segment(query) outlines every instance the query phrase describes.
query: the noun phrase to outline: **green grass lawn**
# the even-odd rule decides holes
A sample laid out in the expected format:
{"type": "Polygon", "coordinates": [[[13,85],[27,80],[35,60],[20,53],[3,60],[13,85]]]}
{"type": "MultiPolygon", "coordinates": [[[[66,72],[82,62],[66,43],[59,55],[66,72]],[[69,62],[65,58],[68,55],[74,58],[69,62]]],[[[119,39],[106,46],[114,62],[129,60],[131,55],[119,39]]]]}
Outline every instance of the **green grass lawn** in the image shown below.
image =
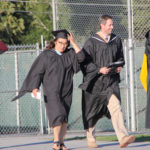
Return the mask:
{"type": "MultiPolygon", "coordinates": [[[[150,135],[147,135],[139,134],[134,136],[136,136],[136,138],[135,142],[145,142],[150,141],[150,135]]],[[[98,141],[118,141],[116,136],[97,136],[96,139],[98,141]]]]}
{"type": "MultiPolygon", "coordinates": [[[[98,141],[118,141],[116,136],[112,135],[108,135],[106,136],[97,136],[96,139],[98,141]]],[[[143,134],[134,135],[136,136],[136,138],[135,142],[146,142],[150,141],[150,135],[143,134]]],[[[75,137],[73,138],[69,138],[69,140],[86,140],[86,137],[75,137]]]]}

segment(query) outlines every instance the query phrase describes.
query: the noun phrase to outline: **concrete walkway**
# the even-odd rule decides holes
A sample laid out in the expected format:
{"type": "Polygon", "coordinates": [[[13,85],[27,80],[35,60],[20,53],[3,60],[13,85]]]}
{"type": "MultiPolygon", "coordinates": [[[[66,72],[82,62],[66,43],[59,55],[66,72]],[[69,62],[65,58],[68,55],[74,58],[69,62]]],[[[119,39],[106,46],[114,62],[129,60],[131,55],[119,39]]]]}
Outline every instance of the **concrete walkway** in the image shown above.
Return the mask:
{"type": "MultiPolygon", "coordinates": [[[[14,136],[6,137],[0,137],[0,150],[2,149],[3,150],[52,150],[53,141],[52,140],[52,136],[50,137],[46,135],[42,136],[41,135],[37,136],[23,136],[19,137],[14,136]]],[[[74,140],[71,138],[76,137],[77,137],[76,135],[72,135],[67,137],[71,139],[65,140],[67,141],[65,143],[69,150],[91,150],[89,149],[96,150],[120,150],[119,143],[117,142],[107,142],[99,141],[96,143],[100,146],[97,148],[87,148],[87,144],[86,140],[74,140]]],[[[124,150],[122,149],[128,150],[150,150],[150,142],[136,142],[131,144],[126,148],[121,149],[124,150]]]]}

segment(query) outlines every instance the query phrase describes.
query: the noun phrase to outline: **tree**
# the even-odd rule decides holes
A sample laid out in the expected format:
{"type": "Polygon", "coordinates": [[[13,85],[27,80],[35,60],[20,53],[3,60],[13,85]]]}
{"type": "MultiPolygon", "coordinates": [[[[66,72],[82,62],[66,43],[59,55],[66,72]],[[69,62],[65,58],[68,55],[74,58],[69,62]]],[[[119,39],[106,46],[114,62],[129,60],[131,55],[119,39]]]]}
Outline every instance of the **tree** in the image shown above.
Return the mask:
{"type": "Polygon", "coordinates": [[[8,44],[32,44],[40,41],[41,34],[42,35],[44,35],[45,39],[48,40],[52,37],[51,33],[52,29],[52,15],[51,0],[35,0],[29,1],[31,0],[25,1],[12,1],[8,2],[2,1],[0,3],[0,34],[0,39],[4,41],[8,44]]]}
{"type": "Polygon", "coordinates": [[[24,20],[23,19],[16,16],[15,9],[20,9],[18,8],[22,7],[22,3],[17,4],[9,2],[0,2],[0,39],[8,43],[12,43],[13,44],[19,40],[17,40],[23,32],[25,28],[24,24],[24,20]]]}
{"type": "Polygon", "coordinates": [[[62,28],[68,28],[73,32],[74,32],[77,37],[77,42],[84,43],[86,38],[88,37],[96,32],[100,30],[98,20],[100,15],[105,14],[111,15],[113,17],[114,23],[115,29],[114,27],[114,32],[119,35],[123,38],[127,38],[127,22],[126,25],[121,22],[127,17],[122,14],[127,10],[123,8],[127,8],[123,5],[123,0],[111,1],[113,0],[100,0],[102,1],[96,0],[92,0],[94,1],[88,0],[76,0],[78,1],[70,0],[59,0],[57,5],[58,5],[57,11],[58,13],[57,15],[59,19],[57,22],[57,27],[62,28]]]}
{"type": "Polygon", "coordinates": [[[31,18],[31,19],[27,24],[27,26],[26,31],[22,37],[21,36],[22,42],[24,39],[24,43],[31,43],[32,40],[32,43],[40,42],[40,38],[42,34],[46,40],[50,40],[52,37],[52,36],[51,32],[53,28],[52,25],[52,15],[51,0],[49,2],[46,0],[33,0],[36,2],[34,3],[27,3],[26,6],[26,10],[30,16],[31,18]],[[39,3],[36,3],[37,2],[39,3]]]}

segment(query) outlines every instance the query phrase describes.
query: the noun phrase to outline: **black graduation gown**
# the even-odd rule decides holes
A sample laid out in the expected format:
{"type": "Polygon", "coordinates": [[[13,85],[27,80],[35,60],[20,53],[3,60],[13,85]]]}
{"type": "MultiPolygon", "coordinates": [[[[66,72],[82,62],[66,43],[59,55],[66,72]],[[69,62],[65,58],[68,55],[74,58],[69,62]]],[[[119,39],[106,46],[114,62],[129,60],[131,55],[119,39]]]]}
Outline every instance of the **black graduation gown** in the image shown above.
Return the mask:
{"type": "Polygon", "coordinates": [[[58,55],[55,50],[51,49],[52,50],[46,50],[41,53],[36,59],[32,65],[30,70],[24,81],[22,86],[19,92],[19,95],[15,97],[12,101],[13,101],[24,95],[27,92],[32,92],[33,89],[38,88],[38,90],[42,82],[42,84],[45,104],[50,126],[55,127],[53,126],[59,125],[65,121],[66,122],[68,121],[68,117],[72,101],[73,79],[73,75],[79,71],[80,67],[78,62],[82,62],[84,59],[84,52],[81,50],[79,53],[75,54],[74,50],[70,49],[65,52],[61,55],[58,55]]]}
{"type": "Polygon", "coordinates": [[[113,62],[120,61],[124,61],[123,50],[122,43],[120,38],[114,34],[111,34],[110,40],[109,43],[104,42],[104,40],[97,34],[95,34],[95,35],[87,40],[84,46],[84,49],[87,53],[86,59],[89,55],[90,57],[85,62],[81,64],[81,69],[83,73],[84,78],[83,79],[83,83],[79,86],[82,90],[82,109],[84,128],[87,129],[94,126],[98,120],[99,119],[104,116],[106,116],[109,118],[111,117],[107,108],[108,100],[109,100],[111,95],[114,94],[118,97],[119,101],[120,99],[120,91],[119,87],[120,77],[118,73],[106,75],[103,75],[98,73],[100,68],[105,66],[105,68],[109,64],[113,62]]]}
{"type": "Polygon", "coordinates": [[[146,124],[146,128],[150,128],[150,30],[149,30],[146,35],[146,40],[145,49],[145,53],[147,57],[148,69],[147,67],[148,71],[147,69],[148,72],[147,81],[147,98],[146,113],[146,122],[145,126],[146,124]]]}

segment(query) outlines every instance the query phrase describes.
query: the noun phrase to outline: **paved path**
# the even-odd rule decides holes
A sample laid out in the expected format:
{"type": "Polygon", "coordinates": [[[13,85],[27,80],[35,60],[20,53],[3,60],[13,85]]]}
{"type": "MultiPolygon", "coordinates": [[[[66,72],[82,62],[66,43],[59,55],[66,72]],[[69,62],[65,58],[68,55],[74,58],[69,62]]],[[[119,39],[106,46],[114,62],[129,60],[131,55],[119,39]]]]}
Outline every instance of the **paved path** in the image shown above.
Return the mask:
{"type": "MultiPolygon", "coordinates": [[[[40,136],[24,136],[18,137],[14,136],[6,137],[0,137],[0,150],[2,149],[3,150],[52,150],[52,140],[48,140],[53,138],[46,135],[47,136],[42,136],[38,135],[40,136]]],[[[70,149],[68,150],[91,150],[89,149],[96,150],[121,150],[120,146],[119,148],[119,143],[117,142],[107,142],[99,141],[96,143],[100,146],[97,148],[87,148],[87,145],[86,140],[70,140],[72,139],[65,141],[66,146],[70,149]]],[[[127,148],[123,148],[122,150],[150,150],[150,142],[137,142],[130,144],[127,148]]]]}

